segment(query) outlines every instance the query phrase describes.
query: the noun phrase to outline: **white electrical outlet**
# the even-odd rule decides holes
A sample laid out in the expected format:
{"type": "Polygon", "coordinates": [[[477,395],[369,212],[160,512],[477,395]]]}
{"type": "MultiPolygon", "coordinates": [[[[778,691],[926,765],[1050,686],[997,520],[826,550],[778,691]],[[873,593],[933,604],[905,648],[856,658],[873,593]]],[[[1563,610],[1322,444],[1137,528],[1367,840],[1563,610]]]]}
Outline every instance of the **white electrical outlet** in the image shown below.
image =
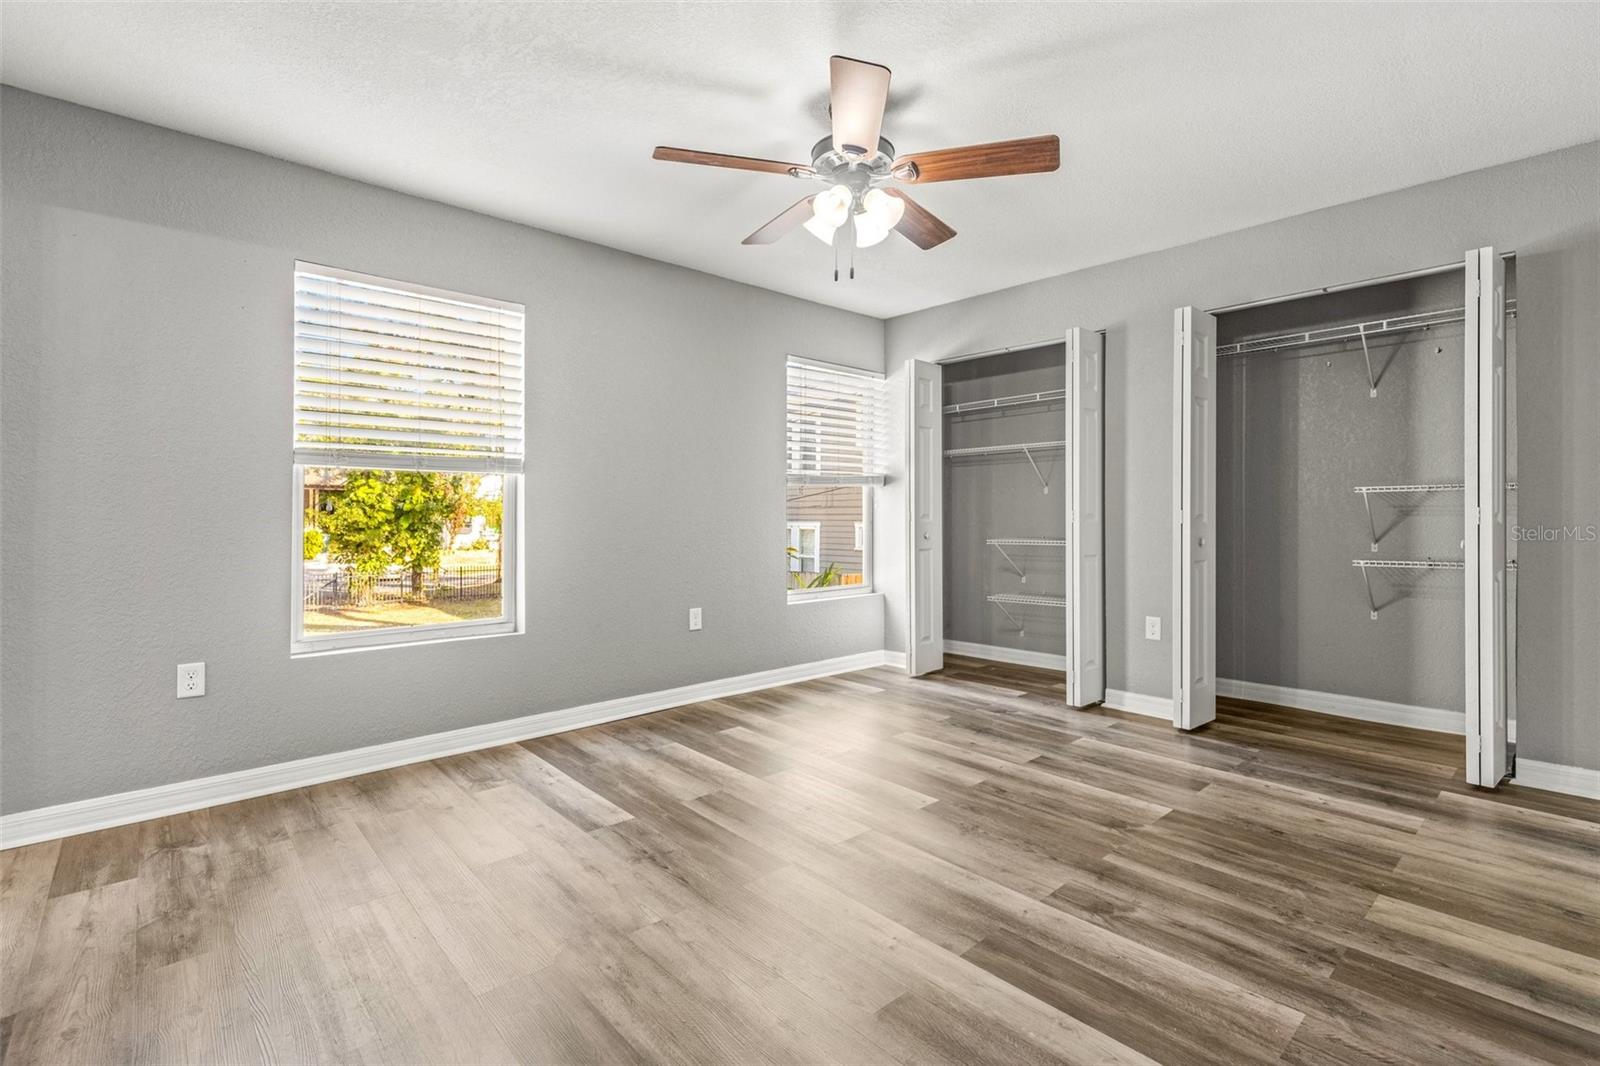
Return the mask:
{"type": "Polygon", "coordinates": [[[1145,636],[1147,640],[1157,641],[1161,640],[1161,620],[1159,616],[1146,616],[1145,621],[1145,636]]]}
{"type": "Polygon", "coordinates": [[[702,608],[698,607],[689,608],[689,623],[688,627],[690,631],[700,631],[702,628],[702,608]]]}
{"type": "Polygon", "coordinates": [[[177,667],[176,696],[181,699],[199,697],[205,695],[205,662],[181,664],[177,667]]]}

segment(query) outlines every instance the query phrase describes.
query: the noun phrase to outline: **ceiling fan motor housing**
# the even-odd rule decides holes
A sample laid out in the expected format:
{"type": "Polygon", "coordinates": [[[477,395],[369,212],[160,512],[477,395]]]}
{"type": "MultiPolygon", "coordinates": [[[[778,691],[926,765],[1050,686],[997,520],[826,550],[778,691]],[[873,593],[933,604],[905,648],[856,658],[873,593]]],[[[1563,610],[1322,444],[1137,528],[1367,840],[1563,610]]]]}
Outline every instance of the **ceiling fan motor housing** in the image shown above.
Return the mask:
{"type": "Polygon", "coordinates": [[[848,153],[835,150],[831,136],[820,139],[812,149],[812,174],[802,176],[815,178],[829,185],[846,185],[858,199],[869,188],[886,182],[890,179],[895,155],[894,145],[884,137],[879,138],[876,152],[871,155],[848,153]]]}

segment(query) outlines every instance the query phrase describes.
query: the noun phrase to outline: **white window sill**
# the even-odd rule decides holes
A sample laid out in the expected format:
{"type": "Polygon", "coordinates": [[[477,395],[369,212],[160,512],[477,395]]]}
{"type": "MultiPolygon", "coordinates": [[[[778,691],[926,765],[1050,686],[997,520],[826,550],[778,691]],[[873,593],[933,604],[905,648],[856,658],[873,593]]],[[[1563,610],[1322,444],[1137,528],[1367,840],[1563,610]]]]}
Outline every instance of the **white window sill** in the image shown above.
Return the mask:
{"type": "Polygon", "coordinates": [[[359,642],[336,641],[325,644],[314,640],[291,641],[290,659],[309,659],[358,652],[403,648],[521,635],[523,630],[510,623],[503,623],[504,628],[476,628],[469,630],[453,630],[443,627],[426,627],[402,636],[359,642]]]}
{"type": "Polygon", "coordinates": [[[880,597],[884,594],[879,591],[868,589],[858,591],[854,590],[849,591],[825,592],[802,594],[788,593],[788,604],[793,605],[830,602],[838,602],[844,600],[853,600],[874,597],[880,597]]]}

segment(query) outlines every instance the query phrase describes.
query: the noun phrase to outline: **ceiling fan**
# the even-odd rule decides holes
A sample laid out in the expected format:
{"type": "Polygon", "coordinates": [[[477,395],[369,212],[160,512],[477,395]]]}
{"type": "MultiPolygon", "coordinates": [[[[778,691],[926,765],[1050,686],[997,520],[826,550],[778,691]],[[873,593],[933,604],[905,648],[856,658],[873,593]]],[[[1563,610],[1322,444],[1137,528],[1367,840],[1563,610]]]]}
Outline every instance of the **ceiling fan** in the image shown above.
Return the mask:
{"type": "Polygon", "coordinates": [[[892,72],[885,66],[835,55],[830,60],[830,111],[833,132],[813,146],[809,165],[659,146],[654,150],[653,159],[778,174],[821,183],[827,188],[801,199],[744,239],[746,245],[772,244],[801,226],[837,250],[871,247],[885,239],[891,229],[900,232],[920,248],[929,250],[956,235],[954,230],[907,195],[899,186],[994,176],[1050,172],[1060,168],[1059,137],[1052,135],[896,156],[893,144],[880,135],[892,72]]]}

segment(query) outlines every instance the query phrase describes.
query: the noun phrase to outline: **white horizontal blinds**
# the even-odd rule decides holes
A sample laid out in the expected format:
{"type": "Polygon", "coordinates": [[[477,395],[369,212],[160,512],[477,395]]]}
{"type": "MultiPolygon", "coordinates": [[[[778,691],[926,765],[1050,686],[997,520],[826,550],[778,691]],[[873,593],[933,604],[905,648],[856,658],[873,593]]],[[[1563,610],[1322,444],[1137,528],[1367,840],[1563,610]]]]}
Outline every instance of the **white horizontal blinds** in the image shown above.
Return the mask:
{"type": "Polygon", "coordinates": [[[296,265],[294,312],[295,372],[295,461],[306,465],[517,473],[523,469],[524,313],[521,306],[477,299],[302,263],[296,265]]]}
{"type": "Polygon", "coordinates": [[[887,452],[884,384],[881,376],[840,367],[790,360],[787,369],[787,480],[792,483],[874,484],[883,482],[887,452]]]}

